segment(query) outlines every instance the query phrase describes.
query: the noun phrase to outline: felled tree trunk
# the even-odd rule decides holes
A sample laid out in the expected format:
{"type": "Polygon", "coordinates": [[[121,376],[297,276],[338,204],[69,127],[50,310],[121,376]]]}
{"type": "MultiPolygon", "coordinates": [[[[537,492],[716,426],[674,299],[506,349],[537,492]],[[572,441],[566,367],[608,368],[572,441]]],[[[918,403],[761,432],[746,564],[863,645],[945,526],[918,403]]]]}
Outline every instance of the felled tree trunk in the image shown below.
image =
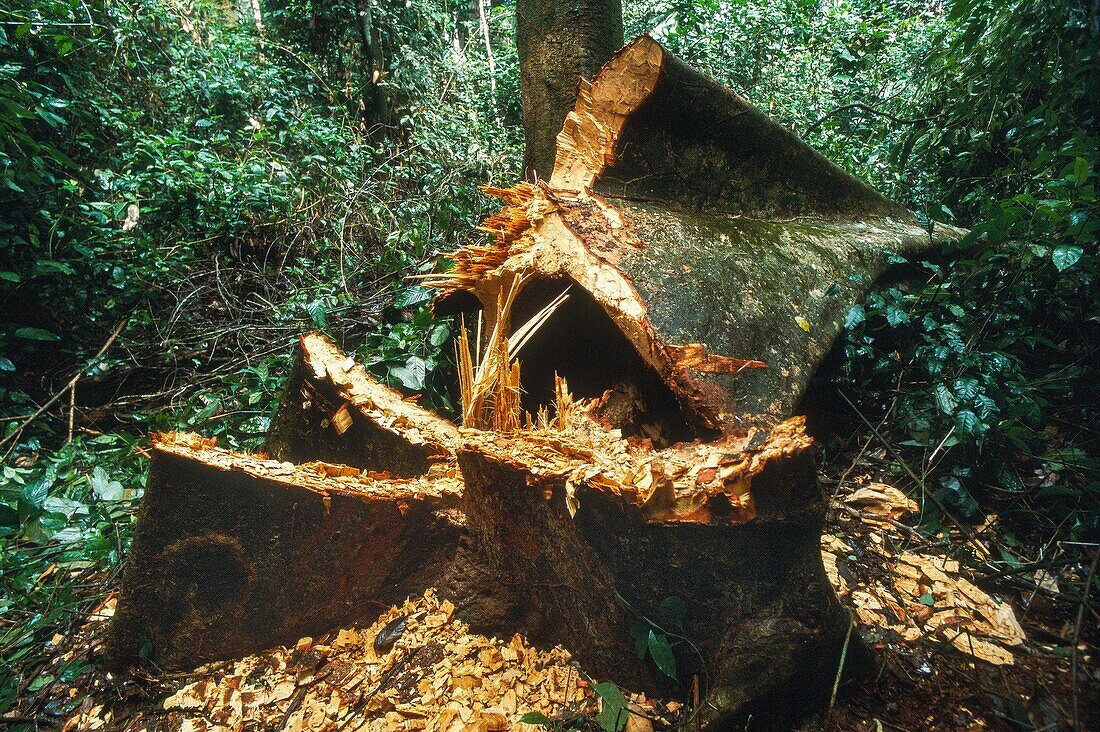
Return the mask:
{"type": "MultiPolygon", "coordinates": [[[[563,643],[588,670],[648,691],[684,691],[697,676],[704,701],[697,718],[719,730],[744,717],[788,716],[829,695],[847,625],[822,567],[819,543],[824,508],[814,469],[815,452],[801,419],[790,416],[850,307],[886,269],[891,251],[910,251],[963,232],[939,225],[929,233],[912,215],[839,169],[736,95],[686,67],[645,36],[616,54],[580,92],[559,136],[551,179],[490,191],[508,204],[482,226],[495,240],[453,252],[454,269],[426,280],[440,291],[438,307],[482,311],[484,331],[516,337],[533,317],[542,324],[524,343],[517,369],[504,348],[500,373],[518,378],[525,410],[548,418],[500,432],[451,425],[377,383],[321,335],[306,336],[267,442],[270,454],[302,465],[231,454],[171,437],[158,443],[115,623],[112,648],[119,661],[131,660],[143,646],[159,664],[184,665],[239,653],[354,620],[376,603],[435,584],[479,630],[563,643]],[[668,602],[685,607],[676,652],[676,681],[634,654],[638,639],[670,630],[661,613],[668,602]]],[[[502,382],[493,404],[516,404],[515,384],[502,382]]]]}
{"type": "MultiPolygon", "coordinates": [[[[444,304],[458,293],[472,293],[488,311],[520,273],[532,279],[513,316],[531,313],[571,283],[583,296],[570,300],[543,339],[547,343],[569,332],[571,348],[545,354],[535,342],[527,354],[539,367],[526,369],[534,399],[545,401],[547,374],[556,369],[584,397],[596,397],[619,376],[604,372],[602,380],[577,354],[608,351],[607,338],[625,338],[628,354],[610,362],[618,368],[655,375],[675,397],[689,433],[700,436],[792,414],[819,363],[832,346],[846,314],[887,270],[891,253],[907,254],[962,237],[965,231],[939,223],[929,230],[910,212],[852,177],[730,90],[686,66],[645,35],[616,54],[590,82],[580,82],[578,99],[557,140],[556,164],[548,182],[488,191],[506,200],[505,210],[482,226],[496,237],[492,247],[468,246],[454,253],[456,268],[430,282],[440,288],[444,304]]],[[[667,401],[656,387],[642,390],[667,401]]]]}
{"type": "Polygon", "coordinates": [[[164,668],[188,667],[276,645],[376,615],[389,604],[436,582],[464,533],[460,504],[462,481],[439,474],[408,480],[363,476],[357,469],[317,462],[299,466],[223,450],[196,435],[163,435],[154,440],[146,492],[109,641],[110,657],[117,667],[146,657],[164,668]]]}

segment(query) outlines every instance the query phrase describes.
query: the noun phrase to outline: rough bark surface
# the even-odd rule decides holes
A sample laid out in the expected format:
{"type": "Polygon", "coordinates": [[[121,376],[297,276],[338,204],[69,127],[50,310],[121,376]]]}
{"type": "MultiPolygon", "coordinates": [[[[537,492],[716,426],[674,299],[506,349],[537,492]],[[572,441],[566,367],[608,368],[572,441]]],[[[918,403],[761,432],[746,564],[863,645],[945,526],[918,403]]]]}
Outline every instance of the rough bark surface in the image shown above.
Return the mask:
{"type": "Polygon", "coordinates": [[[516,40],[521,72],[521,95],[526,143],[524,169],[527,178],[549,177],[553,169],[556,136],[575,101],[577,85],[583,77],[590,78],[623,45],[623,30],[621,0],[516,0],[516,40]]]}
{"type": "Polygon", "coordinates": [[[377,615],[377,610],[435,583],[458,546],[463,529],[461,512],[457,512],[462,482],[442,476],[403,480],[361,476],[358,470],[321,463],[299,466],[221,450],[199,436],[166,435],[156,440],[144,499],[108,645],[113,663],[120,667],[145,656],[164,668],[192,667],[206,661],[223,659],[324,632],[339,624],[377,615]]]}
{"type": "MultiPolygon", "coordinates": [[[[887,272],[891,253],[910,253],[961,237],[965,231],[938,223],[928,230],[910,212],[849,175],[733,92],[683,64],[645,35],[616,54],[591,81],[580,84],[579,97],[558,138],[555,171],[547,184],[492,191],[509,205],[483,227],[497,237],[495,247],[468,247],[455,253],[456,270],[431,282],[447,296],[468,291],[489,310],[518,275],[575,283],[602,308],[638,354],[676,396],[686,421],[699,436],[785,417],[795,410],[817,366],[835,341],[846,312],[887,272]]],[[[574,347],[588,348],[584,333],[574,347]]]]}

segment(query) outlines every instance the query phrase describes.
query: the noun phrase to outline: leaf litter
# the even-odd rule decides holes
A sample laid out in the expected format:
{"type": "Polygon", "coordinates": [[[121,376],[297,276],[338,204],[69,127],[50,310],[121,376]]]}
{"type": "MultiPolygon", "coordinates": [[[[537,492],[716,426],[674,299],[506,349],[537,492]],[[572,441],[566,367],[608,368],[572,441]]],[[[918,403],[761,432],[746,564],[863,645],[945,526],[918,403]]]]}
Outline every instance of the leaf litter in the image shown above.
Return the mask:
{"type": "Polygon", "coordinates": [[[839,597],[853,608],[856,620],[868,628],[890,634],[892,638],[911,644],[928,638],[948,643],[958,651],[995,665],[1012,665],[1015,660],[1012,649],[1023,644],[1027,638],[1011,606],[980,589],[968,579],[958,561],[933,554],[891,549],[903,535],[898,520],[919,510],[919,506],[899,489],[880,483],[869,483],[836,498],[872,529],[866,536],[886,571],[874,577],[857,579],[851,569],[857,547],[839,536],[827,533],[822,536],[822,556],[826,571],[839,597]]]}

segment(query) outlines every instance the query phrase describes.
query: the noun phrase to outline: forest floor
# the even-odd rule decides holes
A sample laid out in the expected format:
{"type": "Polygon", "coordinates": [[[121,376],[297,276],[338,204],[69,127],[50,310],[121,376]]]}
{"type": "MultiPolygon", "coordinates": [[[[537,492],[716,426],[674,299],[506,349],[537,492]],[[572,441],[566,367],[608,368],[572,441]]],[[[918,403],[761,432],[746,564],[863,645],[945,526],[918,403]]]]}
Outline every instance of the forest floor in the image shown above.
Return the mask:
{"type": "MultiPolygon", "coordinates": [[[[1078,594],[1087,583],[1079,565],[1055,562],[982,575],[951,558],[965,545],[980,557],[991,521],[965,537],[955,530],[930,540],[905,523],[920,513],[920,505],[880,480],[889,464],[887,453],[868,440],[856,453],[836,457],[823,467],[822,482],[834,494],[822,543],[826,571],[854,620],[851,644],[864,643],[875,650],[876,668],[844,668],[834,702],[798,726],[802,729],[918,731],[935,729],[1084,730],[1100,725],[1100,686],[1092,670],[1100,616],[1078,594]]],[[[186,674],[164,674],[148,668],[114,676],[102,669],[103,635],[114,608],[111,593],[72,634],[53,638],[50,656],[24,679],[20,701],[0,720],[12,729],[193,730],[484,730],[541,727],[518,723],[525,713],[539,713],[557,729],[615,729],[599,711],[615,704],[601,684],[585,675],[563,648],[536,649],[521,638],[493,639],[471,633],[454,615],[454,606],[430,591],[359,625],[232,662],[210,665],[186,674]],[[57,669],[83,658],[88,668],[74,683],[62,683],[57,669]]],[[[695,729],[690,699],[655,700],[628,693],[621,701],[628,730],[695,729]]],[[[114,577],[88,577],[84,585],[101,591],[114,577]]]]}

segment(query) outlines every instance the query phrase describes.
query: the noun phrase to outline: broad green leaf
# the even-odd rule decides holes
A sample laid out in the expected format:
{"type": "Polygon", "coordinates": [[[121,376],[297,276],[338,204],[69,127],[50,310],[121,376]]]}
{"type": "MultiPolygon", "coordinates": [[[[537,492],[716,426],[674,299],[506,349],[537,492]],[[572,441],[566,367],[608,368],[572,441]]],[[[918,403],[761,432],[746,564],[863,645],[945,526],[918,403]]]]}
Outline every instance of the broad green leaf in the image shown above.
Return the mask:
{"type": "Polygon", "coordinates": [[[526,724],[533,724],[547,726],[551,727],[555,724],[554,721],[542,714],[537,712],[528,712],[521,717],[519,721],[526,724]]]}
{"type": "Polygon", "coordinates": [[[618,686],[611,682],[603,682],[593,686],[593,691],[598,695],[602,702],[600,711],[596,717],[596,721],[604,732],[619,732],[624,729],[628,721],[629,715],[627,707],[627,700],[618,686]]]}
{"type": "Polygon", "coordinates": [[[429,341],[432,346],[437,348],[443,345],[449,338],[451,334],[450,327],[445,323],[440,323],[434,326],[430,334],[429,341]]]}
{"type": "Polygon", "coordinates": [[[103,502],[110,502],[122,500],[125,492],[121,483],[117,481],[112,481],[105,470],[101,466],[96,466],[93,470],[90,480],[92,487],[93,493],[97,499],[103,502]]]}
{"type": "Polygon", "coordinates": [[[850,308],[845,317],[844,324],[845,328],[851,330],[866,320],[866,315],[865,310],[862,304],[855,304],[850,308]]]}
{"type": "Polygon", "coordinates": [[[675,657],[670,644],[666,635],[662,633],[658,634],[651,629],[648,635],[648,652],[661,672],[673,680],[677,679],[677,667],[675,657]]]}
{"type": "Polygon", "coordinates": [[[326,321],[327,315],[327,308],[324,299],[317,299],[303,306],[304,309],[316,328],[320,330],[324,330],[328,327],[326,321]]]}
{"type": "Polygon", "coordinates": [[[909,316],[905,311],[893,305],[888,305],[886,308],[886,315],[887,321],[893,328],[909,322],[909,316]]]}
{"type": "Polygon", "coordinates": [[[952,415],[958,404],[956,399],[946,384],[940,383],[935,386],[935,396],[937,404],[941,412],[947,415],[952,415]]]}
{"type": "Polygon", "coordinates": [[[56,341],[60,340],[59,336],[49,331],[42,329],[30,327],[24,327],[16,330],[14,336],[28,340],[47,341],[56,341]]]}
{"type": "Polygon", "coordinates": [[[1065,270],[1075,265],[1081,258],[1083,254],[1083,247],[1063,245],[1055,248],[1051,255],[1052,262],[1060,272],[1065,270]]]}

